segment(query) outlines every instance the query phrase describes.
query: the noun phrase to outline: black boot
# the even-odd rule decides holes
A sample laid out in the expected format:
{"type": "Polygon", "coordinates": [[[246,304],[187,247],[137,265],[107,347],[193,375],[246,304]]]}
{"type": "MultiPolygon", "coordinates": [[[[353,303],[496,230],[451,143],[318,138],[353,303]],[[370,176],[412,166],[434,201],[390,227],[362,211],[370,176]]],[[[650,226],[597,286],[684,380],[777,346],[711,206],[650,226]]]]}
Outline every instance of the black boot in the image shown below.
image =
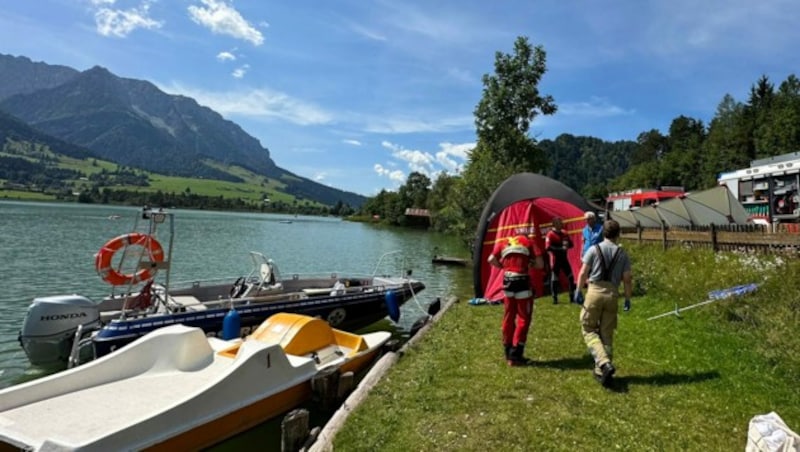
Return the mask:
{"type": "Polygon", "coordinates": [[[524,353],[525,345],[521,344],[511,348],[508,363],[511,366],[520,366],[525,365],[530,361],[524,357],[524,353]]]}
{"type": "Polygon", "coordinates": [[[605,387],[611,387],[613,384],[613,376],[616,370],[612,363],[608,362],[601,366],[601,373],[599,381],[605,387]]]}
{"type": "Polygon", "coordinates": [[[572,278],[570,278],[569,281],[569,299],[571,304],[573,303],[577,303],[575,299],[574,298],[575,291],[577,287],[572,278]]]}
{"type": "Polygon", "coordinates": [[[511,356],[511,352],[513,347],[510,345],[504,345],[505,353],[505,358],[507,361],[509,360],[511,356]]]}

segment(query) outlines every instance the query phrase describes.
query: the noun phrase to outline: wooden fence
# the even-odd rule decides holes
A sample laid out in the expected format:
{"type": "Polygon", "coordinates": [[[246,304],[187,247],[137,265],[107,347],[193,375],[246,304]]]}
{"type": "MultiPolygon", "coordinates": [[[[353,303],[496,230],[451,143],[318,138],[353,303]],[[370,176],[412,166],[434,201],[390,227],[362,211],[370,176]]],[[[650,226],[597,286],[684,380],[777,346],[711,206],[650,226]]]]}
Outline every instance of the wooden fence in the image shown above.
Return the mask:
{"type": "Polygon", "coordinates": [[[641,243],[661,243],[664,249],[674,246],[683,246],[713,249],[715,251],[742,251],[760,253],[800,254],[800,234],[795,224],[778,225],[773,232],[769,226],[754,225],[714,225],[708,226],[645,228],[641,227],[631,228],[623,228],[620,235],[623,240],[634,241],[641,243]]]}

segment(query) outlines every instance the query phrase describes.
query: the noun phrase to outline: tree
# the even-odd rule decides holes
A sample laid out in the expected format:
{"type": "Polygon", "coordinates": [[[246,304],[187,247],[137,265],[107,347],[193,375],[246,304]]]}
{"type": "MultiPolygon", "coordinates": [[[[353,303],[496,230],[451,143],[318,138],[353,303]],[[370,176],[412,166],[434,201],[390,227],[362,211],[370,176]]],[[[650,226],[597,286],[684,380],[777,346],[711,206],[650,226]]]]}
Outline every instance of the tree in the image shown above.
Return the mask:
{"type": "Polygon", "coordinates": [[[410,208],[426,208],[431,182],[430,178],[423,174],[415,171],[410,173],[404,185],[399,188],[399,194],[402,201],[410,208]]]}
{"type": "Polygon", "coordinates": [[[548,168],[545,174],[549,177],[559,181],[572,188],[578,190],[585,184],[586,176],[576,164],[581,158],[581,149],[582,137],[578,137],[568,134],[561,134],[554,140],[543,140],[538,144],[545,154],[548,160],[548,168]]]}
{"type": "Polygon", "coordinates": [[[752,143],[749,136],[748,120],[745,105],[735,100],[730,94],[726,94],[718,106],[714,117],[709,124],[708,133],[704,145],[706,157],[703,164],[703,185],[709,187],[717,184],[717,174],[726,171],[730,171],[749,166],[752,153],[752,143]]]}
{"type": "Polygon", "coordinates": [[[761,155],[774,156],[800,150],[800,81],[792,74],[781,84],[778,90],[774,95],[762,122],[756,132],[756,141],[761,155]]]}
{"type": "Polygon", "coordinates": [[[706,133],[702,121],[681,115],[673,120],[670,126],[668,141],[668,147],[669,151],[660,162],[661,174],[660,180],[662,185],[679,185],[691,190],[703,188],[702,176],[698,170],[703,167],[704,157],[702,151],[706,133]]]}
{"type": "Polygon", "coordinates": [[[768,123],[775,94],[773,85],[766,75],[762,75],[755,85],[751,86],[750,96],[747,107],[750,129],[750,133],[752,137],[754,146],[754,158],[761,158],[771,156],[764,135],[766,130],[764,126],[768,123]]]}
{"type": "Polygon", "coordinates": [[[546,69],[546,54],[542,46],[532,47],[526,37],[518,37],[514,45],[514,54],[510,55],[497,52],[495,58],[495,75],[485,74],[482,79],[484,86],[483,95],[474,112],[478,139],[496,158],[510,165],[532,171],[538,171],[544,169],[546,162],[534,139],[527,136],[530,124],[539,114],[552,115],[558,110],[551,95],[542,96],[539,92],[538,85],[546,69]]]}
{"type": "Polygon", "coordinates": [[[495,74],[483,76],[483,94],[474,112],[478,142],[465,166],[462,179],[459,185],[461,196],[455,198],[450,206],[459,213],[450,230],[469,240],[475,233],[479,216],[488,199],[501,182],[514,173],[525,171],[543,173],[548,163],[543,151],[537,147],[535,139],[528,136],[530,123],[540,114],[551,115],[558,110],[551,95],[540,95],[538,85],[546,69],[546,54],[542,46],[532,47],[526,37],[518,37],[515,42],[513,54],[495,53],[495,74]]]}
{"type": "Polygon", "coordinates": [[[490,152],[480,149],[483,145],[479,142],[463,172],[462,177],[458,182],[455,192],[460,195],[451,199],[451,210],[458,213],[452,217],[448,232],[460,236],[466,244],[470,244],[477,231],[478,221],[486,203],[498,186],[506,179],[517,172],[514,168],[494,158],[490,152]]]}
{"type": "Polygon", "coordinates": [[[448,230],[449,226],[458,222],[456,211],[449,201],[458,195],[456,191],[459,177],[450,175],[443,172],[438,175],[428,195],[428,201],[427,205],[431,215],[431,229],[442,232],[448,230]]]}
{"type": "Polygon", "coordinates": [[[669,140],[656,129],[652,129],[649,131],[640,133],[637,138],[638,147],[631,157],[631,164],[633,165],[660,160],[669,149],[669,140]]]}

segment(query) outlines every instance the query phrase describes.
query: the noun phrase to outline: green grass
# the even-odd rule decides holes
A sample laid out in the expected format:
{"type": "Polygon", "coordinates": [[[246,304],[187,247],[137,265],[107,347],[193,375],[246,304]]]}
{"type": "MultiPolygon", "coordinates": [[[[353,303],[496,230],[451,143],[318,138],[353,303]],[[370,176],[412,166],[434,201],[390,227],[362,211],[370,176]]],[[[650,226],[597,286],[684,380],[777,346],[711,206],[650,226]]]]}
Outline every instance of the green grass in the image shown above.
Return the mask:
{"type": "MultiPolygon", "coordinates": [[[[272,202],[294,203],[298,199],[292,195],[283,192],[286,184],[278,180],[266,178],[236,165],[225,165],[208,160],[204,162],[210,166],[241,178],[245,181],[237,183],[217,180],[208,180],[184,177],[176,177],[147,172],[150,180],[150,187],[132,186],[115,186],[109,188],[151,193],[159,191],[166,193],[184,193],[187,188],[194,194],[211,197],[221,197],[229,199],[241,199],[257,203],[261,202],[266,194],[272,202]]],[[[79,159],[54,153],[45,146],[33,146],[28,143],[17,143],[13,141],[0,148],[0,156],[10,156],[36,162],[43,156],[57,158],[57,168],[76,170],[88,176],[105,170],[113,173],[118,167],[116,163],[93,158],[79,159]]],[[[74,190],[80,191],[91,188],[91,183],[87,181],[76,180],[70,181],[74,190]]],[[[21,191],[14,194],[14,199],[55,199],[50,194],[45,198],[33,195],[20,195],[21,191]]],[[[306,200],[302,203],[313,206],[322,206],[318,203],[306,200]]]]}
{"type": "Polygon", "coordinates": [[[700,251],[631,246],[638,296],[633,299],[633,311],[621,314],[614,349],[618,371],[616,390],[604,390],[591,376],[591,361],[580,336],[579,307],[564,303],[554,306],[548,298],[538,299],[527,354],[535,363],[529,367],[509,368],[502,358],[500,331],[502,306],[472,306],[463,302],[471,296],[466,291],[430,332],[401,359],[350,418],[335,440],[336,450],[504,450],[674,450],[725,451],[745,449],[749,419],[774,410],[795,430],[800,429],[800,360],[795,351],[800,349],[797,281],[800,265],[796,260],[767,258],[763,260],[700,251]],[[752,282],[764,283],[756,293],[683,312],[680,318],[674,316],[648,321],[648,317],[705,300],[707,291],[752,282]]]}
{"type": "Polygon", "coordinates": [[[51,194],[42,193],[38,192],[31,192],[15,190],[8,190],[0,188],[0,199],[20,200],[27,201],[51,201],[55,200],[55,196],[51,194]]]}

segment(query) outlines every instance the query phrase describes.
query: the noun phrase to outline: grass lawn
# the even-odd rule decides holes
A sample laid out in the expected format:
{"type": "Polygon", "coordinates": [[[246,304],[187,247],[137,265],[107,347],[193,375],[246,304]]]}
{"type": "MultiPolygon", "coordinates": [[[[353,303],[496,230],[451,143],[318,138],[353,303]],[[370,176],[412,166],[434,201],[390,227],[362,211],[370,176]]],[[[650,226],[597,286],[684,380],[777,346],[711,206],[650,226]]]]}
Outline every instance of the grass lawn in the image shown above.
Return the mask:
{"type": "Polygon", "coordinates": [[[744,450],[750,418],[775,410],[794,431],[800,431],[800,361],[797,357],[800,295],[795,282],[800,270],[797,260],[768,258],[764,261],[737,255],[715,255],[709,251],[629,247],[633,257],[637,291],[632,311],[621,314],[614,347],[617,376],[615,390],[603,389],[591,376],[591,360],[580,337],[579,307],[565,302],[554,306],[549,298],[538,299],[526,354],[535,361],[529,367],[509,368],[504,361],[500,338],[501,306],[472,306],[465,302],[473,295],[465,290],[459,300],[415,347],[411,348],[351,416],[335,440],[335,450],[473,450],[477,451],[546,450],[675,450],[725,451],[744,450]],[[754,294],[723,301],[649,322],[649,317],[705,300],[708,291],[753,282],[762,284],[754,294]]]}
{"type": "Polygon", "coordinates": [[[55,196],[51,194],[47,194],[38,192],[30,192],[26,191],[12,190],[0,189],[0,199],[12,200],[31,201],[51,201],[55,200],[55,196]]]}

